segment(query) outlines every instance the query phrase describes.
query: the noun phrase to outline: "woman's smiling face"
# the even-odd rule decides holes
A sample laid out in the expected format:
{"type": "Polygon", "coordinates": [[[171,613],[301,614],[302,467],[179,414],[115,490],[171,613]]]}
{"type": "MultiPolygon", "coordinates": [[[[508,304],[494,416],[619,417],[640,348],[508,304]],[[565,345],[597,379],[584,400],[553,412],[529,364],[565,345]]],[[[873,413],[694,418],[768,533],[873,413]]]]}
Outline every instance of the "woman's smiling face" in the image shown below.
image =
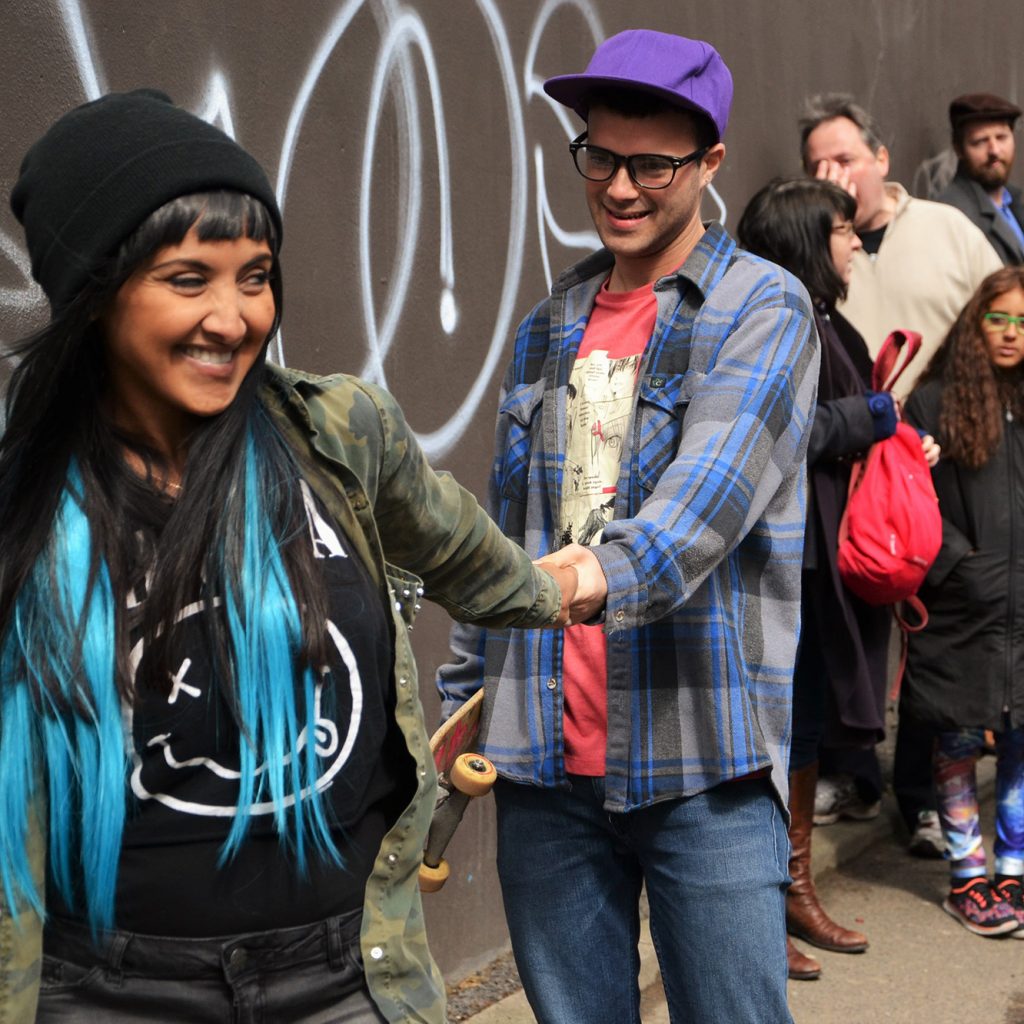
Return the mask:
{"type": "Polygon", "coordinates": [[[179,244],[162,247],[129,277],[100,321],[108,373],[106,400],[115,425],[169,455],[178,449],[198,420],[221,413],[232,403],[245,377],[258,358],[274,322],[275,303],[270,284],[274,258],[267,243],[244,237],[228,241],[201,241],[194,225],[179,244]]]}

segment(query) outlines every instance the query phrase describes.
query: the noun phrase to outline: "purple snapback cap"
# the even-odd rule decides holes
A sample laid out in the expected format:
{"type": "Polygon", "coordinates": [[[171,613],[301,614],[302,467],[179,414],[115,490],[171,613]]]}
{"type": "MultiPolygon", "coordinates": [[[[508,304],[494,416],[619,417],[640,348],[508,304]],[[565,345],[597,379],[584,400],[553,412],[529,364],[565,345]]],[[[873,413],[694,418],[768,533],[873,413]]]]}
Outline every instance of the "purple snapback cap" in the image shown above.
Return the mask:
{"type": "Polygon", "coordinates": [[[589,94],[595,87],[618,87],[646,92],[703,115],[714,124],[720,142],[726,130],[733,92],[732,77],[720,55],[709,43],[676,35],[643,29],[627,30],[609,38],[598,47],[584,73],[556,76],[545,81],[544,89],[552,98],[573,109],[585,120],[589,109],[589,94]]]}

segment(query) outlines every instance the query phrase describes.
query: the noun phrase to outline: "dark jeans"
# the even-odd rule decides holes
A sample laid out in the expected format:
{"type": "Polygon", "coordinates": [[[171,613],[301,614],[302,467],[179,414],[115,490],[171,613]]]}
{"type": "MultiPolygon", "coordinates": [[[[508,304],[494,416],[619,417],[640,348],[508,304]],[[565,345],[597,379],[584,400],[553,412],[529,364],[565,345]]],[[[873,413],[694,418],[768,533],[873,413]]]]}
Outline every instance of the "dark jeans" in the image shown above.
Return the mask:
{"type": "Polygon", "coordinates": [[[173,938],[114,931],[101,933],[95,945],[87,928],[53,917],[46,923],[40,997],[37,1024],[149,1024],[378,1024],[384,1020],[366,990],[359,947],[361,909],[307,926],[215,938],[173,938]]]}
{"type": "Polygon", "coordinates": [[[880,799],[884,786],[881,768],[875,748],[840,748],[822,747],[820,754],[819,776],[848,774],[853,776],[859,798],[867,803],[873,803],[880,799]]]}
{"type": "Polygon", "coordinates": [[[793,1024],[787,1005],[784,903],[789,847],[783,813],[766,778],[726,783],[690,798],[669,800],[625,814],[604,811],[604,779],[571,776],[572,790],[543,789],[500,780],[495,788],[498,816],[498,868],[514,954],[530,1005],[540,1024],[636,1024],[639,1020],[639,897],[644,883],[649,897],[651,930],[673,1022],[748,1024],[793,1024]]]}
{"type": "Polygon", "coordinates": [[[799,771],[818,760],[821,741],[824,733],[829,682],[828,672],[812,610],[807,605],[806,589],[801,613],[803,626],[797,654],[793,683],[792,728],[789,768],[790,772],[799,771]]]}
{"type": "Polygon", "coordinates": [[[935,811],[938,805],[934,785],[932,761],[937,732],[933,726],[919,721],[906,713],[901,702],[894,757],[893,774],[893,787],[901,814],[908,831],[912,834],[917,826],[918,814],[923,811],[935,811]]]}

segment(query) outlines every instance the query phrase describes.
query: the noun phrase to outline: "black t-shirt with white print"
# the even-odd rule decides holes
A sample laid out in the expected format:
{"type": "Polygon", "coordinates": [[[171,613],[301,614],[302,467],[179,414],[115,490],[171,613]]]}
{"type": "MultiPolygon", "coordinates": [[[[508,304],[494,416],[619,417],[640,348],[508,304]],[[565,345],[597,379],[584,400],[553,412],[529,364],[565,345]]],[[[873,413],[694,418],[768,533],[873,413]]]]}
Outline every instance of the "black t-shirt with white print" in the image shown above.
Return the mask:
{"type": "MultiPolygon", "coordinates": [[[[367,878],[382,838],[410,797],[413,773],[394,718],[393,647],[388,613],[360,558],[306,489],[307,517],[317,565],[323,571],[328,604],[331,663],[316,692],[317,783],[333,814],[334,839],[346,863],[340,868],[309,855],[307,876],[301,878],[293,857],[280,845],[269,797],[251,806],[248,835],[233,859],[218,867],[222,846],[234,820],[238,796],[239,735],[229,708],[212,683],[211,659],[198,602],[182,611],[170,693],[144,693],[125,717],[132,740],[128,813],[123,839],[115,909],[117,928],[140,933],[182,936],[226,935],[299,925],[361,907],[367,878]]],[[[132,651],[141,666],[145,658],[144,639],[132,651]]],[[[305,717],[301,688],[296,701],[300,727],[305,717]]]]}

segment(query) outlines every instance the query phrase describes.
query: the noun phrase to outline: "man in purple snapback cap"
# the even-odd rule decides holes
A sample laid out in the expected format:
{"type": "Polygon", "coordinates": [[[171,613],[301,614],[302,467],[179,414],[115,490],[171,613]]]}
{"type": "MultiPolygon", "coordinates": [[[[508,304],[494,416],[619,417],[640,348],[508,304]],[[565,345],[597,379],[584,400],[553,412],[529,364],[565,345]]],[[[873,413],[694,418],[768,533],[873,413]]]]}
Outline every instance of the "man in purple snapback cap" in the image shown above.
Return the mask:
{"type": "Polygon", "coordinates": [[[548,296],[520,324],[500,403],[490,505],[500,525],[535,556],[577,566],[582,592],[595,592],[590,618],[559,635],[459,628],[452,634],[453,662],[438,673],[447,714],[483,685],[491,715],[486,750],[498,769],[498,866],[515,957],[532,1007],[541,1024],[616,1024],[639,1020],[638,902],[644,885],[672,1020],[758,1024],[787,1022],[784,904],[787,875],[786,797],[791,684],[798,631],[806,449],[819,357],[809,300],[800,283],[779,268],[739,250],[720,224],[700,221],[701,196],[722,164],[733,80],[719,54],[708,43],[641,29],[615,35],[597,49],[586,71],[546,81],[546,92],[578,113],[586,128],[569,146],[603,248],[563,273],[548,296]]]}

